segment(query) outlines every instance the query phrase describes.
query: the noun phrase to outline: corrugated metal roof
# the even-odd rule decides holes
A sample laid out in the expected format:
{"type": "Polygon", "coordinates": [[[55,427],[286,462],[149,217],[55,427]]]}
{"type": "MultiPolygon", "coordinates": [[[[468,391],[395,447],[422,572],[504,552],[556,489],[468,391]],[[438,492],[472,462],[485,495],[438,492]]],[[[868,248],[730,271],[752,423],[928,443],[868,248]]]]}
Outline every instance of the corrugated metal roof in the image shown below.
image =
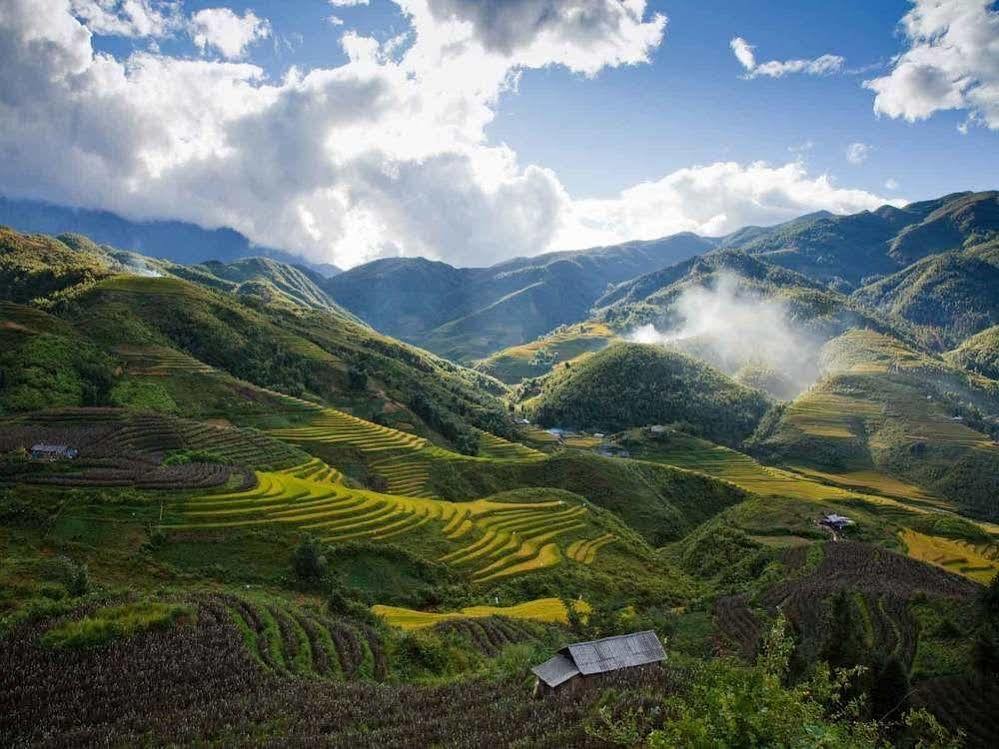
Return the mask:
{"type": "Polygon", "coordinates": [[[664,660],[666,656],[658,636],[652,630],[636,633],[606,638],[598,640],[570,645],[560,652],[569,654],[578,671],[585,675],[599,673],[651,663],[664,660]]]}
{"type": "Polygon", "coordinates": [[[555,687],[580,673],[571,658],[560,653],[547,661],[533,668],[532,671],[539,679],[550,687],[555,687]]]}

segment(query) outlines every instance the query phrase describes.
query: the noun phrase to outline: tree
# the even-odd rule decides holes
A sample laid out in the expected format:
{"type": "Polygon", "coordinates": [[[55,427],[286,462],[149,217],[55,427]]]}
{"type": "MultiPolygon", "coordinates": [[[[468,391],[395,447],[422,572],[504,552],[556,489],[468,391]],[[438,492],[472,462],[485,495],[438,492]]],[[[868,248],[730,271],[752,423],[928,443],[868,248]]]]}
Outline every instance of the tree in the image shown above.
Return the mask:
{"type": "Polygon", "coordinates": [[[351,366],[348,371],[348,383],[351,390],[360,391],[366,390],[368,378],[367,372],[362,368],[351,366]]]}
{"type": "Polygon", "coordinates": [[[327,561],[319,542],[311,536],[306,536],[295,549],[292,556],[292,567],[297,577],[304,582],[311,583],[319,582],[325,574],[327,567],[327,561]]]}
{"type": "Polygon", "coordinates": [[[833,668],[850,668],[866,662],[866,647],[862,625],[855,611],[856,606],[851,592],[844,589],[837,592],[833,598],[829,633],[823,646],[821,656],[833,668]]]}

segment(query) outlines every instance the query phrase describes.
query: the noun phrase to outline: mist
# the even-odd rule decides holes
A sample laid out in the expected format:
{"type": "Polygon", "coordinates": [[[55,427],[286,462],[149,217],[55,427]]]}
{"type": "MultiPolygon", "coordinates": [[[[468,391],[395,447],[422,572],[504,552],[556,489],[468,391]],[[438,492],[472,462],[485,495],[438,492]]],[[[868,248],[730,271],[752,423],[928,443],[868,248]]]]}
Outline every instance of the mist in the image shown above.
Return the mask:
{"type": "Polygon", "coordinates": [[[720,273],[714,286],[697,286],[683,291],[671,309],[679,323],[664,332],[649,324],[635,329],[626,337],[631,341],[672,347],[699,357],[747,384],[762,388],[781,398],[791,398],[805,390],[818,379],[818,355],[822,341],[793,320],[784,302],[741,289],[738,276],[720,273]]]}

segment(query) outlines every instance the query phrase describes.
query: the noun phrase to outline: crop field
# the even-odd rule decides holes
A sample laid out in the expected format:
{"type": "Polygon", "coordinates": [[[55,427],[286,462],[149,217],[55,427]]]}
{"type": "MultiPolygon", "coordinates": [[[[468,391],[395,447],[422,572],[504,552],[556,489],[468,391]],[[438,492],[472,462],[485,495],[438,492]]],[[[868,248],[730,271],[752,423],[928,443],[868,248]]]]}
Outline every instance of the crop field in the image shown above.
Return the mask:
{"type": "MultiPolygon", "coordinates": [[[[420,629],[439,625],[443,623],[497,617],[529,620],[548,623],[567,623],[567,612],[564,604],[559,598],[546,598],[526,602],[512,606],[474,606],[451,612],[426,612],[391,606],[375,605],[371,610],[392,626],[408,630],[420,629]]],[[[590,607],[584,602],[579,602],[578,607],[581,613],[587,613],[590,607]]]]}
{"type": "Polygon", "coordinates": [[[327,444],[348,444],[366,453],[374,453],[395,450],[417,450],[430,444],[424,438],[370,422],[334,409],[324,409],[305,426],[270,430],[270,434],[279,439],[299,444],[306,444],[311,442],[327,444]]]}
{"type": "Polygon", "coordinates": [[[515,384],[527,378],[540,376],[549,371],[554,364],[573,360],[584,354],[599,350],[610,344],[616,336],[610,328],[602,323],[589,322],[575,325],[522,345],[510,347],[476,363],[474,367],[508,384],[515,384]]]}
{"type": "Polygon", "coordinates": [[[707,441],[685,435],[674,434],[665,442],[647,442],[634,452],[634,457],[696,471],[731,482],[751,492],[765,496],[781,496],[820,501],[842,499],[853,496],[845,490],[802,477],[792,472],[762,465],[747,455],[707,441]]]}
{"type": "Polygon", "coordinates": [[[470,618],[450,619],[434,626],[434,631],[441,634],[453,634],[465,638],[479,652],[488,657],[497,656],[506,645],[532,640],[536,635],[532,627],[525,624],[528,620],[522,619],[518,620],[500,616],[489,616],[480,618],[470,618]]]}
{"type": "Polygon", "coordinates": [[[975,680],[960,676],[952,676],[921,681],[915,688],[913,700],[915,704],[926,708],[951,730],[964,730],[967,735],[965,747],[994,747],[999,745],[999,690],[984,688],[975,680]]]}
{"type": "Polygon", "coordinates": [[[881,405],[863,398],[816,389],[795,400],[788,410],[788,421],[807,435],[829,439],[852,440],[858,437],[857,426],[858,422],[864,419],[881,416],[881,405]]]}
{"type": "Polygon", "coordinates": [[[924,534],[910,529],[905,529],[900,535],[909,555],[913,558],[932,564],[984,584],[989,583],[999,569],[999,547],[994,543],[972,543],[968,541],[924,534]]]}
{"type": "Polygon", "coordinates": [[[129,375],[164,377],[179,373],[210,374],[216,372],[214,368],[187,354],[168,347],[156,346],[119,346],[113,350],[125,363],[129,375]]]}
{"type": "MultiPolygon", "coordinates": [[[[307,531],[328,542],[399,539],[422,528],[454,548],[439,560],[468,574],[474,582],[487,582],[560,564],[565,556],[560,545],[598,529],[587,507],[556,500],[525,503],[508,503],[486,500],[458,503],[420,497],[406,497],[350,488],[335,482],[336,476],[321,464],[311,462],[280,472],[258,472],[256,487],[243,491],[201,495],[175,503],[183,521],[163,526],[168,530],[206,530],[284,524],[307,531]],[[295,473],[307,473],[322,479],[301,478],[295,473]]],[[[591,564],[599,548],[615,539],[605,534],[589,545],[579,560],[577,547],[569,558],[591,564]]]]}
{"type": "Polygon", "coordinates": [[[276,674],[336,679],[373,678],[380,681],[388,676],[386,659],[381,639],[372,627],[333,618],[310,610],[278,602],[231,595],[216,595],[202,606],[202,611],[215,616],[220,615],[220,606],[236,625],[250,654],[263,668],[276,674]]]}
{"type": "MultiPolygon", "coordinates": [[[[495,680],[478,678],[431,685],[375,683],[378,659],[368,634],[355,629],[343,643],[347,664],[357,663],[354,647],[360,650],[363,665],[354,670],[359,678],[344,678],[335,622],[299,608],[275,606],[276,618],[268,601],[213,595],[200,601],[193,621],[123,639],[106,648],[51,649],[40,643],[45,631],[59,620],[39,619],[18,628],[16,637],[0,637],[0,735],[12,746],[142,746],[151,742],[173,746],[232,745],[323,745],[345,749],[366,746],[461,746],[558,745],[593,748],[606,745],[588,736],[582,726],[601,692],[589,689],[578,695],[562,694],[546,700],[531,700],[521,675],[495,680]],[[245,623],[256,615],[268,645],[264,652],[250,650],[232,611],[245,623]],[[287,673],[308,673],[310,661],[314,677],[289,679],[287,673]],[[274,667],[262,665],[266,656],[274,660],[274,667]]],[[[665,692],[677,677],[668,669],[631,670],[607,679],[608,688],[665,692]]]]}

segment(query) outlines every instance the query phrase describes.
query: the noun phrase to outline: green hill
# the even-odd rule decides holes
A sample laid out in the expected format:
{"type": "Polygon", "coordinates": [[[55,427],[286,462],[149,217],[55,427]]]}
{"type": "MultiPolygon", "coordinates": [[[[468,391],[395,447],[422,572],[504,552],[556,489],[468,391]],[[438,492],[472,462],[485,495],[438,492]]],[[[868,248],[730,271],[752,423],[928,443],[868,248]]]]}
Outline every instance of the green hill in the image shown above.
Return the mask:
{"type": "Polygon", "coordinates": [[[904,266],[928,256],[982,241],[999,231],[999,215],[996,192],[958,193],[933,200],[910,204],[900,209],[889,206],[848,216],[837,216],[826,213],[813,214],[760,232],[738,233],[723,241],[723,246],[736,248],[821,281],[850,288],[860,285],[866,277],[895,272],[904,266]]]}
{"type": "Polygon", "coordinates": [[[616,431],[639,425],[681,422],[715,441],[730,444],[737,443],[750,434],[769,405],[766,396],[732,381],[720,372],[686,354],[650,345],[617,343],[574,364],[560,367],[540,382],[540,392],[521,404],[525,413],[542,425],[589,429],[595,431],[616,431]]]}
{"type": "Polygon", "coordinates": [[[999,324],[982,331],[964,341],[955,349],[946,355],[947,360],[956,365],[993,379],[999,380],[999,324]]]}
{"type": "Polygon", "coordinates": [[[708,250],[715,242],[688,233],[657,240],[515,259],[487,268],[458,268],[420,258],[378,260],[338,275],[326,281],[325,288],[339,303],[382,332],[404,339],[461,362],[484,357],[498,350],[530,341],[561,325],[584,320],[591,305],[611,283],[617,283],[708,250]]]}
{"type": "Polygon", "coordinates": [[[999,265],[965,252],[951,252],[922,259],[901,271],[859,289],[852,295],[853,299],[882,313],[904,319],[927,330],[921,333],[928,343],[946,346],[999,322],[999,265]]]}

